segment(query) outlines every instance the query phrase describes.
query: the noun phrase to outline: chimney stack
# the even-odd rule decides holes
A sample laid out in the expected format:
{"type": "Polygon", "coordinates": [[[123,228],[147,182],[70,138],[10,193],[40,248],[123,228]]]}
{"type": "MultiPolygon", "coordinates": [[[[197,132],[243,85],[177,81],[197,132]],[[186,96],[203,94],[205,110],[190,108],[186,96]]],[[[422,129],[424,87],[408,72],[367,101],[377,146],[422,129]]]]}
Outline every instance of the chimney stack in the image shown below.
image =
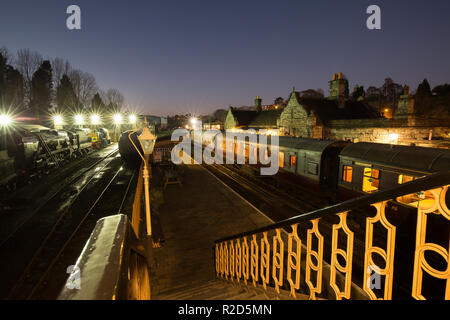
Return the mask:
{"type": "Polygon", "coordinates": [[[339,74],[333,74],[332,80],[330,81],[329,82],[329,99],[332,100],[341,100],[345,101],[348,97],[349,92],[348,91],[348,81],[344,76],[342,72],[337,73],[339,74]]]}
{"type": "Polygon", "coordinates": [[[262,110],[262,99],[258,96],[257,95],[254,101],[255,105],[255,110],[259,112],[263,111],[262,110]]]}

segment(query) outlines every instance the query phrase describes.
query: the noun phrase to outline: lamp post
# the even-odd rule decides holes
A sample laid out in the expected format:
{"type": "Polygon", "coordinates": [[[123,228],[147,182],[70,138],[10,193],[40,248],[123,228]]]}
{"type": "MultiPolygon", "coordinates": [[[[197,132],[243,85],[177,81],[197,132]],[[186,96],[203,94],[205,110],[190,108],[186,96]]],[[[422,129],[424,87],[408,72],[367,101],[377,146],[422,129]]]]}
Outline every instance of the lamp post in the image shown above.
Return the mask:
{"type": "Polygon", "coordinates": [[[152,236],[151,223],[150,202],[149,187],[150,171],[149,173],[148,158],[150,154],[152,154],[156,141],[156,136],[152,134],[150,130],[145,123],[142,133],[137,137],[140,143],[145,156],[142,155],[137,147],[131,138],[131,134],[135,133],[136,130],[129,133],[129,139],[142,159],[144,163],[143,174],[145,194],[146,210],[146,219],[147,235],[152,236]]]}

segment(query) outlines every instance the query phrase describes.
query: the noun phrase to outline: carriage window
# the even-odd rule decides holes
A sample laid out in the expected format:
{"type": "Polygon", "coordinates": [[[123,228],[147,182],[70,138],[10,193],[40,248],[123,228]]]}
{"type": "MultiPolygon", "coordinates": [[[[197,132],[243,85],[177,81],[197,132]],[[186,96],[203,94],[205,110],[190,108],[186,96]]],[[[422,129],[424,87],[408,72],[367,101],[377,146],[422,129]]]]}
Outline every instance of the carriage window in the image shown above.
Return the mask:
{"type": "Polygon", "coordinates": [[[349,166],[344,166],[343,169],[343,175],[342,179],[343,181],[351,183],[352,181],[352,179],[353,167],[349,166]]]}
{"type": "Polygon", "coordinates": [[[295,167],[296,161],[296,156],[292,155],[290,157],[290,167],[295,167]]]}
{"type": "Polygon", "coordinates": [[[317,163],[309,162],[308,163],[308,173],[313,175],[317,175],[318,173],[318,165],[317,163]]]}
{"type": "Polygon", "coordinates": [[[279,167],[282,168],[284,167],[284,152],[279,152],[279,167]]]}
{"type": "Polygon", "coordinates": [[[414,180],[415,178],[415,177],[404,175],[399,175],[398,178],[398,184],[403,184],[414,180]]]}
{"type": "Polygon", "coordinates": [[[412,194],[405,195],[397,198],[396,200],[400,203],[402,203],[417,208],[420,202],[421,207],[430,207],[432,206],[434,202],[434,198],[431,192],[430,191],[426,191],[424,192],[419,192],[412,194]]]}
{"type": "Polygon", "coordinates": [[[379,183],[379,179],[380,175],[379,170],[370,168],[364,168],[363,187],[363,191],[368,193],[372,193],[378,191],[379,183]]]}

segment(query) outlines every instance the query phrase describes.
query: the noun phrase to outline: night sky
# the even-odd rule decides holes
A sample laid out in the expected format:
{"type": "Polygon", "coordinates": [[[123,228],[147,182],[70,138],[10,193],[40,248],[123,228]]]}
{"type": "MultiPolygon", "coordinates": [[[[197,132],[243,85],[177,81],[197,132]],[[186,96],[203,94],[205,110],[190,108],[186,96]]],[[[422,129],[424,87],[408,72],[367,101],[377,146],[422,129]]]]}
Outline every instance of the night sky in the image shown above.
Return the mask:
{"type": "Polygon", "coordinates": [[[287,1],[181,0],[177,1],[121,0],[74,0],[70,1],[58,0],[2,0],[0,6],[0,47],[5,46],[13,52],[23,47],[38,51],[45,57],[66,57],[74,67],[93,74],[101,88],[116,88],[123,92],[129,104],[142,112],[163,115],[191,112],[195,114],[208,113],[218,108],[253,104],[254,96],[259,95],[267,105],[279,96],[286,98],[294,85],[297,90],[322,88],[328,93],[328,82],[333,74],[341,71],[349,78],[351,91],[355,84],[381,86],[387,76],[401,84],[409,84],[414,90],[424,78],[428,78],[432,86],[450,81],[450,0],[413,1],[409,0],[369,1],[362,0],[328,1],[287,1]],[[72,4],[80,5],[82,13],[82,31],[69,31],[66,27],[66,7],[72,4]],[[372,4],[380,5],[382,12],[382,30],[369,31],[366,27],[366,8],[372,4]]]}

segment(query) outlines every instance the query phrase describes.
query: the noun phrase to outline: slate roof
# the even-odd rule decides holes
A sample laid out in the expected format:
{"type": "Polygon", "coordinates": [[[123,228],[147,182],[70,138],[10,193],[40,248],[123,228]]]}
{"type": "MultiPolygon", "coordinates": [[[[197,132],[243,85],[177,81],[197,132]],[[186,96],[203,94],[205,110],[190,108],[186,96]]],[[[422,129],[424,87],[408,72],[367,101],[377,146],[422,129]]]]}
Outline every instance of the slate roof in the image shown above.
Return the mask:
{"type": "Polygon", "coordinates": [[[265,110],[260,112],[256,117],[250,124],[250,127],[276,127],[277,125],[277,121],[279,118],[283,110],[281,109],[277,109],[273,110],[265,110]]]}
{"type": "Polygon", "coordinates": [[[338,100],[330,100],[325,98],[321,99],[313,98],[303,98],[300,96],[301,92],[295,92],[297,100],[305,109],[309,114],[313,111],[319,118],[321,120],[325,123],[330,120],[351,119],[375,119],[380,117],[379,113],[376,111],[366,103],[362,101],[358,101],[346,100],[343,108],[340,108],[338,104],[338,100]]]}
{"type": "Polygon", "coordinates": [[[258,112],[255,110],[239,110],[232,108],[231,111],[238,126],[242,126],[246,127],[247,126],[258,116],[258,112]]]}

